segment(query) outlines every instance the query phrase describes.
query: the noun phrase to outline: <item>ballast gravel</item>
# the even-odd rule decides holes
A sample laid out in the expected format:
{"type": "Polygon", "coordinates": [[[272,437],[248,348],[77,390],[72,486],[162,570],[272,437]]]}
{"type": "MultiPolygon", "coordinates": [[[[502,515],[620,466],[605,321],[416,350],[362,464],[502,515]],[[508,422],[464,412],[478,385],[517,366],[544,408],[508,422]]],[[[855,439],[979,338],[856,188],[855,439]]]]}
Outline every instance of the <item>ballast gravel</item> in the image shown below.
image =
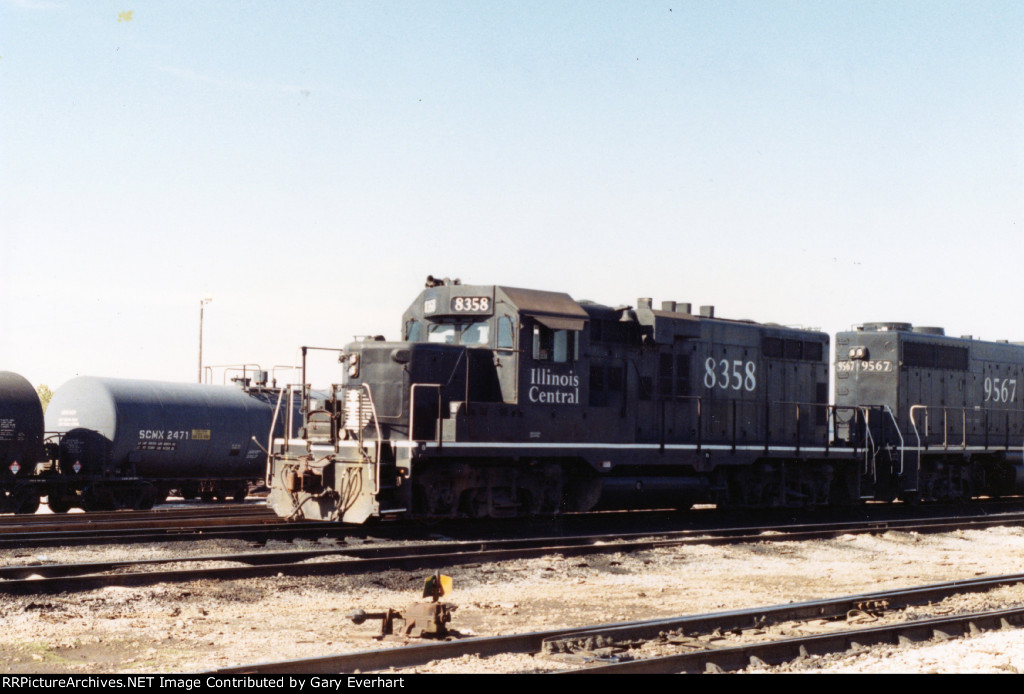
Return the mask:
{"type": "MultiPolygon", "coordinates": [[[[889,531],[880,535],[848,535],[824,541],[764,542],[733,546],[702,545],[580,557],[546,556],[534,559],[451,567],[455,592],[445,600],[457,606],[451,627],[464,636],[496,635],[772,605],[989,575],[1024,572],[1024,528],[1006,527],[929,535],[889,531]]],[[[404,645],[400,640],[376,640],[379,620],[356,625],[346,616],[354,610],[403,609],[420,599],[426,573],[390,570],[364,576],[276,577],[230,581],[196,581],[137,588],[112,587],[75,594],[41,595],[0,595],[0,670],[6,673],[179,673],[404,645]]],[[[1008,630],[944,642],[869,649],[856,654],[845,653],[753,672],[864,672],[947,673],[1024,671],[1024,631],[1008,630]]],[[[243,541],[202,542],[0,551],[3,565],[173,557],[185,559],[189,556],[258,550],[243,541]]],[[[488,658],[469,657],[413,668],[403,672],[511,673],[548,672],[566,668],[565,662],[541,656],[503,656],[488,658]]],[[[973,611],[984,607],[1024,605],[1024,588],[1012,587],[984,595],[965,595],[943,602],[943,613],[973,611]]],[[[266,551],[314,547],[317,543],[296,541],[288,544],[268,543],[266,551]]]]}

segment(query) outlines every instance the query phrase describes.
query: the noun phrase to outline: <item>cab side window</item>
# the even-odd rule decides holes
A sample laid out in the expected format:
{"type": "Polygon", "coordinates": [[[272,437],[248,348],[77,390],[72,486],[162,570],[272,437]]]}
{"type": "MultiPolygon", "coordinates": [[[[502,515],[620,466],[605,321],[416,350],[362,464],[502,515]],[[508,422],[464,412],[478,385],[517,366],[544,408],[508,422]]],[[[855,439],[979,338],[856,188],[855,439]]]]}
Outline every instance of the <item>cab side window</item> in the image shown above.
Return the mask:
{"type": "Polygon", "coordinates": [[[512,318],[508,316],[502,316],[498,318],[497,331],[497,349],[514,349],[515,345],[512,318]]]}
{"type": "Polygon", "coordinates": [[[578,358],[578,347],[577,332],[563,329],[555,330],[539,324],[535,324],[533,330],[533,359],[537,361],[544,361],[558,363],[574,361],[578,358]]]}

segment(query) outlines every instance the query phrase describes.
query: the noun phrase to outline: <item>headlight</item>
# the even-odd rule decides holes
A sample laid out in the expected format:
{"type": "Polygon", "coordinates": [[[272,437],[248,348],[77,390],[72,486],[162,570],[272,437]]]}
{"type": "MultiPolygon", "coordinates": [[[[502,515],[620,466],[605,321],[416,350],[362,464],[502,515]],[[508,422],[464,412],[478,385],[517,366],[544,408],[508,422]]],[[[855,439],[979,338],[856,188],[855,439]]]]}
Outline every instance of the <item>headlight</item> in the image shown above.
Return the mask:
{"type": "Polygon", "coordinates": [[[868,348],[861,346],[850,348],[848,355],[850,360],[868,360],[868,348]]]}
{"type": "Polygon", "coordinates": [[[350,379],[358,378],[359,374],[359,353],[353,353],[348,356],[347,361],[348,365],[347,372],[350,379]]]}

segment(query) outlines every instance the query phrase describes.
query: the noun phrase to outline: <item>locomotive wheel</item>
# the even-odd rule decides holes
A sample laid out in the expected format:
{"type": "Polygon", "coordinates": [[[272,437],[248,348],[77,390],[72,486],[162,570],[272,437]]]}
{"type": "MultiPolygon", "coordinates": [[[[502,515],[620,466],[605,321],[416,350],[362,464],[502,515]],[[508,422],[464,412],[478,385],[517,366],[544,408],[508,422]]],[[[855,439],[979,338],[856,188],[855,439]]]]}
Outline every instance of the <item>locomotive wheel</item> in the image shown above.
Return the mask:
{"type": "Polygon", "coordinates": [[[199,495],[199,487],[198,483],[183,483],[179,490],[180,496],[185,500],[191,500],[197,498],[199,495]]]}
{"type": "Polygon", "coordinates": [[[460,509],[466,516],[476,519],[482,519],[490,516],[486,491],[478,488],[471,488],[463,492],[460,502],[460,509]]]}
{"type": "Polygon", "coordinates": [[[68,512],[72,505],[70,499],[67,497],[52,494],[47,497],[47,504],[52,513],[59,514],[63,514],[68,512]]]}
{"type": "Polygon", "coordinates": [[[236,490],[233,497],[234,501],[239,503],[244,502],[248,495],[248,483],[242,482],[236,490]]]}
{"type": "Polygon", "coordinates": [[[40,498],[38,494],[30,490],[25,492],[24,496],[18,499],[15,513],[20,514],[34,514],[39,509],[40,503],[40,498]]]}

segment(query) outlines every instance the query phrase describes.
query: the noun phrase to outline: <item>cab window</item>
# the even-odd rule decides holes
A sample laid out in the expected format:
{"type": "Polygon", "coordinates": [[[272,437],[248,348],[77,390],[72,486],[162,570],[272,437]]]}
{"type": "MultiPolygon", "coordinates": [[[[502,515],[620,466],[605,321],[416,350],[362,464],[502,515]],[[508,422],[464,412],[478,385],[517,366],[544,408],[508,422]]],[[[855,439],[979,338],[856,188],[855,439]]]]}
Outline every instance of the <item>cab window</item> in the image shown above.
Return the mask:
{"type": "Polygon", "coordinates": [[[455,324],[429,324],[428,329],[428,341],[433,343],[473,345],[486,345],[490,344],[491,327],[487,321],[482,322],[455,324]]]}
{"type": "Polygon", "coordinates": [[[560,363],[577,360],[578,355],[577,349],[578,347],[577,332],[564,329],[555,330],[535,323],[533,331],[533,360],[560,363]]]}
{"type": "Polygon", "coordinates": [[[502,349],[514,349],[515,346],[512,319],[508,316],[502,316],[498,319],[497,332],[497,348],[502,349]]]}
{"type": "Polygon", "coordinates": [[[460,342],[465,345],[488,345],[490,341],[490,325],[486,322],[480,322],[467,325],[462,331],[460,342]]]}

